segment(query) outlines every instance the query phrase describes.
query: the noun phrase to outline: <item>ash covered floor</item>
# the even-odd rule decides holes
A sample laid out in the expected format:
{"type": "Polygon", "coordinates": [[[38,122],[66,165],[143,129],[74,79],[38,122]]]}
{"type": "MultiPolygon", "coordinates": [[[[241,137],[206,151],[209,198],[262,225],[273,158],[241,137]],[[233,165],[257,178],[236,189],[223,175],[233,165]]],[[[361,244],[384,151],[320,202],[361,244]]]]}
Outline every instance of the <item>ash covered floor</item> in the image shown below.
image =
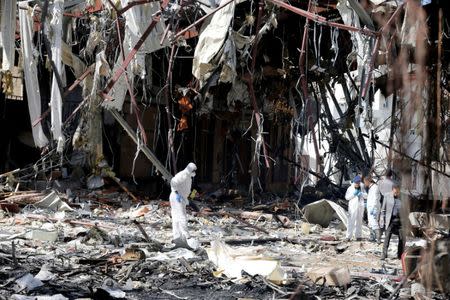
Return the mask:
{"type": "Polygon", "coordinates": [[[344,299],[359,297],[373,299],[388,297],[403,276],[400,260],[395,259],[395,241],[391,242],[389,257],[385,262],[380,260],[382,246],[368,240],[345,242],[345,227],[336,214],[327,228],[300,220],[299,212],[279,199],[252,207],[237,209],[233,203],[219,204],[206,200],[197,202],[203,209],[198,213],[190,212],[189,231],[202,245],[197,249],[176,248],[172,241],[170,209],[167,201],[150,201],[144,205],[133,205],[128,209],[120,208],[118,193],[79,191],[71,195],[72,202],[63,194],[53,193],[53,202],[60,201],[59,211],[38,207],[29,201],[18,214],[1,213],[0,246],[2,265],[0,272],[2,287],[0,294],[4,299],[42,299],[34,297],[54,295],[50,299],[230,299],[312,299],[317,296],[323,299],[344,299]],[[340,275],[330,281],[324,280],[330,267],[340,275]],[[226,264],[215,264],[222,259],[226,264]],[[238,278],[229,277],[234,272],[238,278]],[[277,219],[283,217],[283,224],[277,219]],[[70,205],[62,205],[66,200],[70,205]]]}

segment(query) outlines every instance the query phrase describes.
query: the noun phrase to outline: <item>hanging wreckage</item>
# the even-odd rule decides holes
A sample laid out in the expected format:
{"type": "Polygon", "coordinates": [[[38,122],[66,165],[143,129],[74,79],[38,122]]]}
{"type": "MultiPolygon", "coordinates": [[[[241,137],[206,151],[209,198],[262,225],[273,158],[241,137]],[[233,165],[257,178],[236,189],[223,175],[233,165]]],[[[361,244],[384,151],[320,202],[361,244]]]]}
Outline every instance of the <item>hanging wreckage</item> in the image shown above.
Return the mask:
{"type": "MultiPolygon", "coordinates": [[[[2,94],[0,185],[9,192],[27,187],[38,190],[51,187],[65,191],[71,188],[54,179],[78,178],[88,188],[99,188],[112,179],[133,201],[140,201],[118,178],[129,178],[157,196],[175,172],[190,161],[197,161],[199,186],[206,191],[221,189],[247,191],[253,204],[267,192],[283,193],[299,204],[307,204],[305,199],[342,198],[342,189],[355,174],[372,172],[379,177],[388,169],[394,169],[407,199],[434,201],[411,201],[411,211],[446,212],[450,191],[449,37],[448,6],[444,1],[318,0],[284,2],[279,0],[246,1],[224,0],[219,1],[87,0],[17,1],[1,0],[2,94]]],[[[419,223],[414,213],[410,218],[419,231],[441,223],[431,214],[419,223]]]]}
{"type": "MultiPolygon", "coordinates": [[[[263,190],[284,190],[293,182],[297,186],[313,184],[322,179],[340,186],[356,173],[372,170],[379,175],[403,158],[411,164],[409,189],[425,194],[427,173],[432,172],[440,187],[449,185],[444,162],[448,160],[448,125],[445,101],[432,105],[425,100],[438,93],[423,86],[439,87],[439,99],[446,100],[446,89],[416,74],[424,71],[415,60],[425,60],[429,54],[413,50],[425,44],[415,37],[436,34],[434,27],[427,31],[425,16],[415,12],[416,2],[368,1],[365,8],[358,1],[343,1],[300,3],[298,7],[276,0],[261,3],[225,1],[219,3],[132,1],[44,1],[42,7],[39,2],[6,2],[2,13],[3,79],[7,99],[12,96],[12,71],[23,70],[34,144],[38,148],[47,148],[59,154],[76,152],[86,158],[86,162],[92,169],[105,155],[124,178],[135,173],[125,166],[130,160],[142,151],[166,180],[181,161],[196,160],[206,161],[200,172],[205,181],[235,185],[239,182],[263,190]],[[127,137],[113,138],[114,122],[124,126],[120,111],[124,113],[125,121],[137,124],[130,134],[138,146],[133,146],[127,137]],[[428,112],[436,116],[439,124],[425,126],[423,122],[428,112]],[[425,153],[425,141],[435,138],[432,154],[425,153]],[[37,78],[47,78],[52,87],[42,87],[37,78]],[[413,112],[416,116],[405,118],[400,114],[413,112]],[[19,15],[17,23],[4,21],[19,15]],[[420,88],[422,103],[415,99],[420,88]],[[14,47],[17,40],[21,46],[20,51],[14,47]],[[103,146],[104,138],[109,138],[108,145],[103,146]],[[120,153],[120,158],[113,156],[111,152],[120,153]]],[[[434,46],[444,64],[439,66],[443,79],[446,73],[445,54],[442,43],[434,46]]],[[[145,161],[137,176],[144,177],[149,166],[145,161]]],[[[449,190],[443,190],[438,197],[444,199],[449,196],[449,190]]]]}

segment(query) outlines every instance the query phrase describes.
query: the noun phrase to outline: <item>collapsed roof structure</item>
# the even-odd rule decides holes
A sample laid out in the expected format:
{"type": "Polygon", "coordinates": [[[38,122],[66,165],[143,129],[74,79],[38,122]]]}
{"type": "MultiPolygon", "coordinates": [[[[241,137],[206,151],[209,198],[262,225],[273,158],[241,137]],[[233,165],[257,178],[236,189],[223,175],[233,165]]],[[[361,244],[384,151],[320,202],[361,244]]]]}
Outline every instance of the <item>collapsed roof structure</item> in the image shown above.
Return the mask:
{"type": "MultiPolygon", "coordinates": [[[[409,188],[422,193],[433,172],[441,186],[449,182],[444,170],[448,159],[447,68],[445,17],[439,18],[439,5],[429,4],[424,9],[418,1],[322,1],[300,2],[295,6],[275,0],[258,3],[243,1],[160,3],[152,1],[32,1],[6,2],[2,11],[3,71],[5,98],[14,98],[12,77],[24,83],[32,127],[34,145],[60,154],[74,151],[87,155],[86,163],[93,168],[104,156],[115,168],[129,162],[133,151],[129,149],[124,154],[122,140],[104,134],[105,129],[117,130],[114,124],[123,112],[131,126],[136,152],[144,151],[157,170],[167,178],[179,165],[191,160],[205,161],[199,174],[206,180],[218,183],[222,179],[239,181],[266,189],[266,185],[293,182],[298,185],[325,179],[339,185],[355,173],[373,170],[378,174],[405,159],[410,179],[409,188]],[[437,124],[423,123],[426,117],[435,119],[437,124]],[[121,152],[120,158],[112,157],[111,152],[121,152]],[[18,15],[18,22],[7,22],[18,15]],[[104,145],[104,138],[109,138],[109,146],[104,145]],[[229,156],[226,162],[217,156],[229,156]]],[[[132,172],[128,170],[120,176],[129,176],[132,172]]],[[[448,189],[441,198],[449,195],[448,189]]]]}

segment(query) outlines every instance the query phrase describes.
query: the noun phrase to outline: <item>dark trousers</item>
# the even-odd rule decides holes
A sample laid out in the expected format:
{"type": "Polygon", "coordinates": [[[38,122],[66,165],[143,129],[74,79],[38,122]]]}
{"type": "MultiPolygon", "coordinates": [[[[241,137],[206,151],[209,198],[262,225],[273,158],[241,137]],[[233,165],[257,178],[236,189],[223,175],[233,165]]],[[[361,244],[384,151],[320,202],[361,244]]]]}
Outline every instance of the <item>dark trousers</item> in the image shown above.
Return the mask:
{"type": "Polygon", "coordinates": [[[399,241],[398,239],[397,257],[400,258],[404,250],[404,238],[403,233],[401,229],[401,225],[400,218],[396,216],[396,217],[393,216],[389,225],[387,229],[386,229],[384,242],[383,247],[383,258],[386,258],[392,234],[394,234],[398,235],[399,241]]]}

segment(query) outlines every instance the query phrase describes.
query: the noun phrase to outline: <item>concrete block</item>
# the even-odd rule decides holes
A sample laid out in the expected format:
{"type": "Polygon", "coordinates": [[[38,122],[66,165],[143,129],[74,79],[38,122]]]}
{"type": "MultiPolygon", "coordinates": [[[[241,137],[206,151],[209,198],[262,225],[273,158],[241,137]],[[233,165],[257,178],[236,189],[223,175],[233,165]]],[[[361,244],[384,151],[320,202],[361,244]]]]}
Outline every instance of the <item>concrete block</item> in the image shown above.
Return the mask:
{"type": "Polygon", "coordinates": [[[34,229],[26,234],[26,237],[29,239],[44,241],[55,242],[58,238],[58,231],[52,231],[40,229],[34,229]]]}
{"type": "Polygon", "coordinates": [[[307,273],[307,276],[314,282],[318,284],[323,284],[324,280],[326,285],[333,286],[344,286],[350,283],[351,279],[349,271],[347,268],[339,267],[324,267],[320,268],[313,269],[307,273]]]}

